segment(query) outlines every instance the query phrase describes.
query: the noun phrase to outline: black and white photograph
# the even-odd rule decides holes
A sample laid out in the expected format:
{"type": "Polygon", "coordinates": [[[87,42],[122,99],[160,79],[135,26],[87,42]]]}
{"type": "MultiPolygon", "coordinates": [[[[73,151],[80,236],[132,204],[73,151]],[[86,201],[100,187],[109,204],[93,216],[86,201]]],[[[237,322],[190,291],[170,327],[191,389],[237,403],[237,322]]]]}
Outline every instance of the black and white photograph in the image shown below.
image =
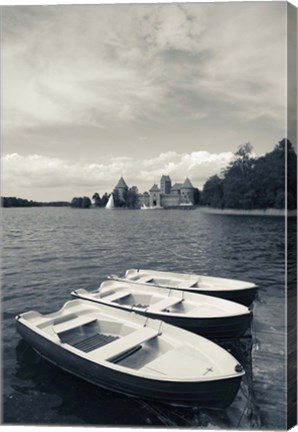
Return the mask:
{"type": "Polygon", "coordinates": [[[1,426],[50,426],[227,430],[284,430],[297,425],[297,12],[296,5],[283,1],[1,5],[1,306],[1,426]]]}

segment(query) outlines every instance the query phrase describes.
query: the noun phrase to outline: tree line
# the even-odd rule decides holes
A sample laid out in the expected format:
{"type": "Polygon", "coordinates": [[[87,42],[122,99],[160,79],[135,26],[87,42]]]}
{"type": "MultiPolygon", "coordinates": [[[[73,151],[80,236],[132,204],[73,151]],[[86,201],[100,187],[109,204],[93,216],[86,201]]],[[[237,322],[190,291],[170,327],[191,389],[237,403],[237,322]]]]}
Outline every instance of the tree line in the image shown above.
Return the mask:
{"type": "Polygon", "coordinates": [[[283,138],[275,147],[273,151],[268,153],[263,156],[256,158],[251,155],[253,148],[251,144],[247,143],[239,147],[235,154],[235,158],[221,174],[210,177],[205,183],[201,194],[200,205],[224,209],[258,209],[275,208],[280,209],[285,208],[285,189],[286,167],[287,165],[287,206],[289,210],[296,208],[297,180],[297,156],[291,143],[287,140],[283,138]]]}
{"type": "Polygon", "coordinates": [[[81,208],[86,209],[90,207],[91,205],[91,201],[89,197],[83,196],[85,197],[74,197],[71,202],[70,204],[71,208],[81,208]]]}
{"type": "MultiPolygon", "coordinates": [[[[114,200],[114,208],[124,208],[135,209],[140,207],[139,200],[139,195],[137,187],[134,186],[124,191],[120,197],[119,191],[116,187],[112,193],[114,200]]],[[[83,196],[85,197],[74,197],[69,205],[73,208],[81,208],[85,209],[91,207],[92,203],[89,197],[83,196]]],[[[92,197],[93,202],[95,208],[104,208],[108,201],[110,196],[108,193],[104,193],[102,197],[100,197],[99,193],[95,192],[92,197]]]]}
{"type": "Polygon", "coordinates": [[[120,208],[136,209],[140,207],[139,199],[139,195],[138,188],[135,186],[131,186],[133,187],[129,188],[123,192],[120,197],[119,191],[118,189],[114,189],[113,193],[114,201],[114,206],[120,208]]]}
{"type": "Polygon", "coordinates": [[[40,202],[14,197],[1,197],[1,207],[8,207],[6,208],[13,207],[43,207],[47,206],[54,207],[69,207],[71,203],[63,201],[45,202],[40,202]]]}
{"type": "MultiPolygon", "coordinates": [[[[139,198],[139,194],[138,189],[135,185],[131,187],[126,190],[124,190],[120,197],[119,191],[116,187],[112,193],[114,201],[114,207],[119,208],[124,208],[135,209],[140,207],[139,198]]],[[[96,191],[92,197],[94,203],[94,207],[105,207],[108,201],[110,196],[107,192],[101,197],[96,191]]]]}

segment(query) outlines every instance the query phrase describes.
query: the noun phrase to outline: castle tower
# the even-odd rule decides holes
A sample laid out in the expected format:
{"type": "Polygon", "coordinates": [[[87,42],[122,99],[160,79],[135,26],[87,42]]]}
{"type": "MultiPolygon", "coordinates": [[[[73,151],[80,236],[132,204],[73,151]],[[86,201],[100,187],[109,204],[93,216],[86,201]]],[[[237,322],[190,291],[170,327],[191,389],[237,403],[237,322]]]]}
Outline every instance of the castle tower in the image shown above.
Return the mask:
{"type": "Polygon", "coordinates": [[[181,204],[194,204],[194,188],[189,179],[187,177],[181,187],[181,191],[180,196],[181,204]]]}
{"type": "Polygon", "coordinates": [[[158,184],[154,184],[150,190],[150,207],[160,207],[160,190],[157,185],[158,184]]]}
{"type": "Polygon", "coordinates": [[[114,189],[118,191],[120,201],[121,200],[125,200],[126,193],[128,189],[128,187],[123,177],[121,177],[118,182],[114,189]]]}
{"type": "Polygon", "coordinates": [[[168,176],[162,175],[160,182],[160,190],[161,194],[170,194],[171,192],[171,180],[170,176],[168,176]]]}

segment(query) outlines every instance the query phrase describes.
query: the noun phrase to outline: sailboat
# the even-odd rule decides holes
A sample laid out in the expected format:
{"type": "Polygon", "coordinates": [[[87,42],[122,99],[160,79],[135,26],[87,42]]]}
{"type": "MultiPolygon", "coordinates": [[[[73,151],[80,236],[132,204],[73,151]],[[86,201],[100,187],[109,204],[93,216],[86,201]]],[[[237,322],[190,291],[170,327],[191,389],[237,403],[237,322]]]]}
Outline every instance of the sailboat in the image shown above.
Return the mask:
{"type": "Polygon", "coordinates": [[[113,192],[110,196],[105,208],[108,209],[114,209],[114,201],[113,192]]]}

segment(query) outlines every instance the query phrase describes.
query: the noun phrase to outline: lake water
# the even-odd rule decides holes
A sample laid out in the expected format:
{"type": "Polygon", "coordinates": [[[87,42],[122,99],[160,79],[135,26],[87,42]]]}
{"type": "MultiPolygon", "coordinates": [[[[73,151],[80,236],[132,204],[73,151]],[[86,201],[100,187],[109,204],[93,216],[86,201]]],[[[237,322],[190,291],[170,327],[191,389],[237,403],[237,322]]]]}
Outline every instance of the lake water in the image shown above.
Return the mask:
{"type": "MultiPolygon", "coordinates": [[[[284,243],[285,221],[279,217],[261,217],[210,215],[195,211],[169,210],[153,211],[105,210],[101,209],[77,210],[66,208],[20,208],[2,210],[3,230],[2,294],[3,420],[5,424],[178,426],[209,428],[285,429],[285,378],[284,243]],[[120,274],[132,267],[197,273],[252,281],[261,287],[254,305],[254,315],[251,336],[237,341],[221,342],[245,367],[246,373],[235,401],[228,409],[221,411],[209,409],[172,407],[129,398],[98,388],[51,365],[41,358],[23,342],[15,330],[14,315],[33,309],[46,313],[56,311],[70,298],[70,292],[76,288],[95,289],[110,274],[120,274]]],[[[288,221],[295,227],[295,219],[288,221]]]]}

